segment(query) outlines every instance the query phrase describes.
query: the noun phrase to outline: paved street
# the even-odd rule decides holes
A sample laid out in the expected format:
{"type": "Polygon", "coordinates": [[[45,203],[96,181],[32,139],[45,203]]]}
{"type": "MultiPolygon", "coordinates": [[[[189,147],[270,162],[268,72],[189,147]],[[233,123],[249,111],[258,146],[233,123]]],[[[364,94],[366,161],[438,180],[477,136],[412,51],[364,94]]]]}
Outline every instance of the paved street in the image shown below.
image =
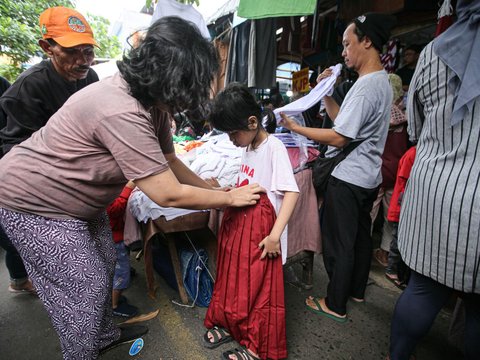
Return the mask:
{"type": "MultiPolygon", "coordinates": [[[[304,290],[292,284],[299,269],[294,266],[286,274],[287,336],[289,359],[376,359],[381,360],[385,359],[389,341],[389,330],[391,316],[399,291],[384,279],[379,265],[372,264],[371,283],[368,287],[366,304],[349,303],[349,321],[345,324],[340,324],[307,311],[303,305],[306,297],[313,294],[324,295],[327,282],[320,256],[315,257],[314,289],[309,291],[304,290]]],[[[144,338],[146,346],[136,358],[145,360],[174,359],[220,359],[222,352],[234,347],[233,343],[223,345],[215,350],[209,350],[202,347],[204,308],[185,308],[171,303],[172,299],[179,300],[177,293],[169,288],[161,278],[157,301],[152,300],[147,297],[142,265],[132,257],[132,264],[137,270],[138,275],[134,278],[132,286],[125,294],[131,303],[139,307],[143,314],[160,308],[160,313],[158,317],[145,323],[149,325],[150,331],[144,338]]],[[[41,359],[60,360],[61,356],[58,339],[39,300],[30,295],[14,295],[7,292],[8,278],[4,262],[4,252],[0,251],[0,359],[7,360],[41,359]]],[[[448,343],[447,334],[450,317],[448,311],[442,311],[429,335],[417,350],[417,360],[443,360],[462,359],[461,353],[448,343]]],[[[128,359],[129,345],[122,345],[101,356],[101,360],[128,359]]]]}

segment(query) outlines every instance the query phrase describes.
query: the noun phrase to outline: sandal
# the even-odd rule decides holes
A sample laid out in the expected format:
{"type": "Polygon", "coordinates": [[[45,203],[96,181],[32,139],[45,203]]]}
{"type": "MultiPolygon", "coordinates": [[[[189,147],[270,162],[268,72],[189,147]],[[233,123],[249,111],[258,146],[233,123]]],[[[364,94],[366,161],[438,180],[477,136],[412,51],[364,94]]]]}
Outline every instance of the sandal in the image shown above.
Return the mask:
{"type": "Polygon", "coordinates": [[[203,342],[204,347],[211,349],[217,348],[219,346],[225,343],[227,343],[233,340],[233,339],[230,335],[226,330],[226,329],[215,326],[211,329],[208,329],[205,333],[203,339],[204,337],[204,344],[203,342]],[[211,340],[208,336],[209,333],[213,335],[211,340]]]}
{"type": "Polygon", "coordinates": [[[376,249],[375,248],[373,255],[375,259],[378,263],[384,267],[387,267],[388,265],[388,252],[380,248],[376,249]],[[386,253],[387,255],[384,254],[386,253]],[[386,260],[385,258],[386,255],[386,260]]]}
{"type": "Polygon", "coordinates": [[[385,276],[387,280],[388,280],[395,286],[401,290],[403,290],[406,288],[406,284],[403,281],[399,280],[397,276],[392,274],[386,273],[385,272],[385,276]]]}
{"type": "Polygon", "coordinates": [[[329,313],[325,312],[322,308],[317,298],[313,297],[309,297],[313,302],[317,308],[316,309],[306,303],[305,305],[307,308],[309,310],[316,314],[321,315],[328,318],[340,323],[345,323],[349,320],[348,319],[345,315],[345,317],[339,317],[329,313]]]}
{"type": "Polygon", "coordinates": [[[246,348],[242,347],[243,348],[236,348],[232,350],[228,350],[228,351],[222,353],[222,359],[225,360],[231,360],[230,355],[234,355],[235,356],[237,360],[262,360],[249,352],[246,348]]]}
{"type": "Polygon", "coordinates": [[[11,285],[9,285],[8,290],[10,293],[19,294],[30,294],[36,296],[37,296],[37,293],[34,287],[29,287],[15,288],[11,285]]]}

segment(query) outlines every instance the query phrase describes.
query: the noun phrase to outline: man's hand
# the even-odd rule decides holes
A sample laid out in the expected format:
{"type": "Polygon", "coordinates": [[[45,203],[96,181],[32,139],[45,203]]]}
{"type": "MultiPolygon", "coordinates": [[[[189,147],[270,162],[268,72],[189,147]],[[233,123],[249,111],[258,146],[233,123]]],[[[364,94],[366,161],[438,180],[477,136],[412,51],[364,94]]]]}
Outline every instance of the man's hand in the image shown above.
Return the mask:
{"type": "Polygon", "coordinates": [[[280,112],[280,115],[282,119],[280,120],[279,125],[291,131],[295,131],[294,128],[299,125],[295,122],[295,120],[285,114],[286,113],[280,112]]]}
{"type": "Polygon", "coordinates": [[[317,84],[321,82],[323,80],[329,77],[333,74],[333,70],[329,68],[327,68],[320,74],[318,76],[316,82],[317,80],[317,84]]]}

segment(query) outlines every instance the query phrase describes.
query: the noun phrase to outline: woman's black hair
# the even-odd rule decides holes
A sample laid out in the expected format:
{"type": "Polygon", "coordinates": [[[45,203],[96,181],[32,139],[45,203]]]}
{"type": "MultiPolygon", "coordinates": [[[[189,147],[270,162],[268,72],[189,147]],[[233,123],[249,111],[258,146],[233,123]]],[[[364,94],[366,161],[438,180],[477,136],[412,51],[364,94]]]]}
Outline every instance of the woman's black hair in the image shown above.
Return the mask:
{"type": "Polygon", "coordinates": [[[247,86],[239,83],[230,83],[216,96],[211,105],[211,109],[209,117],[210,124],[215,128],[221,131],[227,132],[239,130],[248,130],[248,117],[255,116],[258,122],[258,126],[262,128],[262,111],[260,106],[254,97],[250,92],[247,86]]]}
{"type": "Polygon", "coordinates": [[[218,56],[215,48],[208,40],[203,37],[195,25],[177,17],[162,17],[150,26],[144,38],[139,45],[123,57],[122,61],[117,62],[120,72],[129,86],[131,95],[146,107],[163,104],[168,106],[170,111],[177,112],[188,109],[194,109],[209,98],[211,83],[219,67],[218,56]]]}

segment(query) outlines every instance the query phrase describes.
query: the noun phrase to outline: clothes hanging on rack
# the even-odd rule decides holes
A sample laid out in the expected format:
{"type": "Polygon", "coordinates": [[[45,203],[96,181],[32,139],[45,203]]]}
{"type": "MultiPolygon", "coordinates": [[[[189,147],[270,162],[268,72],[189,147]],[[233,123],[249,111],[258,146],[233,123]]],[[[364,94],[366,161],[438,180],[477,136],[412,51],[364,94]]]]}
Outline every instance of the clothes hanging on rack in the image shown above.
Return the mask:
{"type": "Polygon", "coordinates": [[[158,0],[157,4],[154,11],[151,22],[152,23],[162,17],[169,16],[177,16],[183,19],[191,22],[195,24],[206,39],[211,39],[209,31],[206,25],[203,17],[192,5],[179,3],[174,0],[158,0]]]}
{"type": "Polygon", "coordinates": [[[258,88],[271,88],[275,86],[276,76],[276,60],[277,56],[276,41],[276,18],[266,19],[252,20],[251,25],[250,34],[248,72],[248,86],[258,88]]]}

